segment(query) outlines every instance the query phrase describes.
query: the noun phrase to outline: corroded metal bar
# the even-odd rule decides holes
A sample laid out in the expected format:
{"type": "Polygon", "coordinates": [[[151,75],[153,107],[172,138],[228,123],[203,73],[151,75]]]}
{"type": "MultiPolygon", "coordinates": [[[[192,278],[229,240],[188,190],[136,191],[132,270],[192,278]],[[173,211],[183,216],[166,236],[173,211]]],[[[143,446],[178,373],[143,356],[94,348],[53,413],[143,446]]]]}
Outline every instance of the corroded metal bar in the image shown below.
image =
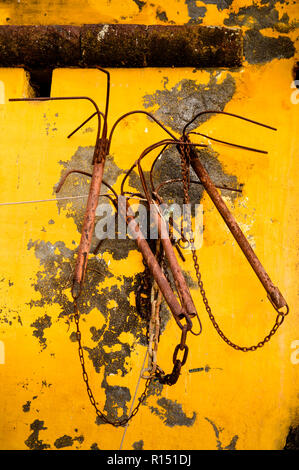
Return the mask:
{"type": "Polygon", "coordinates": [[[30,68],[79,66],[90,67],[97,65],[108,67],[234,67],[241,66],[243,57],[243,42],[242,31],[238,28],[216,27],[210,27],[199,25],[152,25],[106,24],[87,24],[82,26],[60,25],[16,25],[0,25],[0,67],[26,67],[30,68]]]}
{"type": "Polygon", "coordinates": [[[80,295],[83,284],[86,271],[87,263],[91,245],[95,222],[95,215],[98,204],[103,176],[105,161],[105,154],[101,161],[94,164],[91,182],[82,229],[81,238],[76,261],[76,265],[74,273],[72,292],[73,297],[76,298],[80,295]]]}
{"type": "Polygon", "coordinates": [[[126,204],[119,204],[118,207],[120,213],[125,220],[133,235],[138,248],[142,254],[142,255],[166,301],[176,321],[178,323],[184,311],[177,299],[169,283],[160,266],[142,233],[138,224],[136,221],[132,211],[128,202],[126,200],[126,204]]]}
{"type": "Polygon", "coordinates": [[[277,287],[273,283],[243,233],[238,224],[226,205],[224,201],[211,180],[207,172],[200,161],[198,154],[193,145],[190,149],[190,162],[193,169],[205,188],[210,197],[241,249],[257,276],[267,292],[269,298],[277,309],[281,308],[287,305],[286,301],[277,287]]]}
{"type": "Polygon", "coordinates": [[[151,212],[154,217],[154,222],[158,230],[159,235],[174,279],[182,304],[191,318],[196,315],[196,309],[193,301],[188,287],[186,281],[176,257],[174,251],[172,244],[168,235],[168,231],[166,225],[165,220],[161,214],[156,204],[152,202],[151,205],[155,207],[151,212]]]}

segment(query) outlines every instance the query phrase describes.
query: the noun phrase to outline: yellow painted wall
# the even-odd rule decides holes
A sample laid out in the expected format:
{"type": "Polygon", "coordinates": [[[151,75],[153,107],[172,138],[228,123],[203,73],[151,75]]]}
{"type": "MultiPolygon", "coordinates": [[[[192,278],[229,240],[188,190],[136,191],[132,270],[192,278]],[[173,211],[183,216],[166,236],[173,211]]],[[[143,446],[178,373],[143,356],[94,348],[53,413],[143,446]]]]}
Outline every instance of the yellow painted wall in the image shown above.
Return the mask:
{"type": "MultiPolygon", "coordinates": [[[[193,286],[192,291],[203,326],[203,334],[198,337],[188,336],[189,356],[178,383],[149,396],[127,429],[123,449],[132,449],[140,445],[145,449],[283,449],[290,426],[298,427],[298,301],[297,292],[298,184],[298,105],[292,86],[295,57],[253,64],[246,60],[242,69],[215,71],[186,69],[111,69],[111,99],[109,126],[124,112],[145,107],[145,96],[154,95],[157,90],[170,91],[183,80],[193,80],[196,85],[207,84],[213,76],[220,83],[229,75],[233,78],[236,90],[224,109],[278,127],[275,133],[220,116],[214,116],[201,126],[201,131],[234,142],[267,150],[269,155],[261,155],[212,144],[222,168],[244,185],[243,194],[234,199],[224,194],[227,202],[273,280],[288,301],[291,312],[272,340],[262,349],[245,354],[230,348],[218,336],[207,316],[198,290],[193,286]]],[[[92,112],[88,103],[8,103],[8,98],[29,96],[31,92],[26,73],[20,69],[0,69],[0,144],[1,166],[0,209],[1,226],[0,357],[1,396],[0,407],[0,449],[57,448],[84,449],[119,449],[124,430],[97,423],[82,380],[76,342],[69,340],[75,326],[62,311],[60,302],[46,298],[36,287],[50,274],[43,263],[43,251],[36,252],[41,246],[58,253],[52,267],[59,284],[61,280],[59,263],[71,263],[58,242],[64,242],[66,249],[74,250],[80,240],[71,205],[59,206],[53,188],[57,184],[64,169],[61,162],[70,162],[79,149],[95,145],[95,122],[69,140],[65,136],[92,112]],[[41,331],[38,327],[39,318],[50,318],[50,324],[41,331]]],[[[255,344],[266,335],[273,326],[276,316],[263,290],[206,194],[201,199],[204,210],[204,242],[199,252],[200,264],[206,291],[216,319],[232,341],[245,345],[255,344]]],[[[82,8],[81,2],[45,2],[21,4],[3,3],[0,7],[1,24],[43,24],[120,22],[158,24],[157,9],[165,11],[169,22],[184,24],[190,20],[186,3],[168,0],[167,7],[145,5],[140,11],[137,3],[114,1],[102,3],[90,1],[82,8]]],[[[163,131],[144,117],[133,116],[119,126],[111,150],[114,168],[120,169],[114,186],[118,190],[123,173],[146,146],[164,137],[163,131]]],[[[89,95],[103,108],[105,95],[105,78],[97,70],[57,69],[53,72],[51,96],[89,95]]],[[[121,308],[113,296],[115,285],[121,290],[126,278],[143,270],[140,253],[132,249],[125,259],[116,260],[109,251],[102,254],[111,275],[95,286],[99,300],[107,288],[111,295],[111,313],[121,308]]],[[[129,387],[132,399],[146,349],[134,334],[127,332],[119,335],[116,346],[111,345],[111,353],[126,346],[130,351],[124,366],[127,373],[110,374],[107,378],[108,386],[129,387]]],[[[172,350],[179,341],[180,332],[171,318],[161,338],[159,349],[159,363],[164,370],[171,370],[172,350]]],[[[90,328],[100,329],[106,322],[105,331],[114,330],[115,325],[95,307],[81,322],[84,347],[94,348],[96,344],[90,328]]],[[[218,10],[216,6],[194,1],[195,6],[208,8],[202,24],[222,24],[229,14],[252,4],[235,0],[230,9],[218,10]]],[[[86,353],[89,375],[99,404],[105,404],[105,389],[101,387],[105,365],[97,373],[86,353]]],[[[286,11],[294,25],[286,35],[293,40],[298,34],[295,24],[297,4],[278,4],[274,5],[281,17],[286,11]]],[[[70,276],[60,292],[70,302],[70,276]]],[[[191,254],[182,268],[194,278],[191,254]]],[[[277,38],[281,32],[269,27],[263,34],[277,38]]],[[[145,331],[145,324],[138,318],[135,327],[145,331]]],[[[68,195],[77,194],[70,184],[68,195]]],[[[130,304],[134,307],[134,295],[129,295],[130,304]]],[[[244,33],[253,21],[249,18],[244,33]]]]}

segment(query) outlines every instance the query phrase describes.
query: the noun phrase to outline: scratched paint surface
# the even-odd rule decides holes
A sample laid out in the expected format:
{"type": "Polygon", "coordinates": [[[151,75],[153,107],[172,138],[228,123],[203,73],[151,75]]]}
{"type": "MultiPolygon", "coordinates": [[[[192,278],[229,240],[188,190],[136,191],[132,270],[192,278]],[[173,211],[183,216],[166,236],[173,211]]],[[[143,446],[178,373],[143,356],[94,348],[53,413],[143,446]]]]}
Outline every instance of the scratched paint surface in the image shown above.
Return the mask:
{"type": "MultiPolygon", "coordinates": [[[[70,14],[70,2],[64,1],[58,10],[54,3],[39,2],[46,14],[42,18],[34,3],[16,7],[10,1],[0,5],[1,24],[14,24],[103,22],[224,24],[243,27],[245,36],[245,63],[243,68],[234,71],[178,69],[111,70],[111,102],[109,126],[125,111],[139,109],[151,111],[178,135],[181,127],[196,111],[212,106],[268,123],[279,129],[275,133],[220,116],[211,117],[200,125],[201,132],[230,141],[267,150],[269,155],[259,155],[214,144],[202,153],[202,159],[215,181],[243,188],[242,195],[221,192],[264,265],[289,302],[291,313],[275,337],[262,350],[246,354],[230,349],[218,336],[207,317],[196,285],[190,254],[183,265],[203,324],[202,336],[188,338],[190,353],[178,383],[173,387],[155,385],[129,427],[124,442],[124,449],[282,449],[290,429],[298,427],[297,408],[298,363],[292,359],[297,338],[296,266],[298,222],[296,214],[298,162],[295,156],[298,151],[298,105],[291,103],[291,87],[297,32],[295,6],[274,1],[255,6],[248,2],[167,2],[167,8],[145,2],[109,2],[100,11],[97,2],[89,2],[83,13],[77,3],[70,14]]],[[[69,140],[65,137],[92,111],[87,103],[7,103],[8,97],[31,96],[27,75],[22,70],[0,69],[1,203],[50,199],[55,201],[0,206],[1,228],[0,367],[2,397],[0,405],[0,449],[119,449],[123,431],[100,423],[90,405],[81,376],[73,325],[70,285],[76,250],[79,240],[85,199],[56,201],[55,187],[65,169],[78,168],[89,170],[96,129],[94,120],[69,140]]],[[[109,242],[104,243],[100,256],[91,258],[82,305],[82,334],[89,374],[97,401],[112,418],[128,413],[146,348],[146,323],[136,314],[134,291],[144,264],[133,243],[109,242]]],[[[192,200],[200,199],[204,209],[204,241],[199,253],[205,288],[216,319],[230,339],[243,345],[256,344],[273,326],[275,314],[258,282],[206,194],[193,188],[192,200]]],[[[164,137],[163,131],[144,117],[132,116],[122,123],[116,132],[104,176],[118,191],[123,173],[146,146],[164,137]]],[[[64,69],[53,72],[51,96],[88,95],[104,108],[105,82],[100,73],[93,70],[64,69]]],[[[164,370],[170,370],[172,361],[170,353],[179,341],[180,332],[165,307],[162,312],[163,330],[159,348],[159,363],[164,370]]],[[[85,195],[88,191],[88,178],[71,176],[59,197],[85,195]]],[[[176,153],[169,152],[157,168],[157,177],[165,179],[178,173],[176,153]]],[[[137,177],[132,177],[129,188],[138,188],[137,177]]],[[[168,191],[169,200],[178,196],[168,191]]]]}

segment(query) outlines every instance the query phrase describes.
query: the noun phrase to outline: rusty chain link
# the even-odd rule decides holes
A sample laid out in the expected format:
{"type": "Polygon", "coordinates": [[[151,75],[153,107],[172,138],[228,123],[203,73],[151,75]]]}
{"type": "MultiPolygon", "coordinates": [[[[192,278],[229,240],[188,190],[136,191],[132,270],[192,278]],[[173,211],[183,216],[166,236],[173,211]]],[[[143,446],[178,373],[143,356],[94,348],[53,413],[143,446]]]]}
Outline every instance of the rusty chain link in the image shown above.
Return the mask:
{"type": "Polygon", "coordinates": [[[189,350],[188,346],[186,344],[186,339],[187,333],[190,329],[190,325],[186,324],[182,329],[181,337],[181,341],[175,348],[173,355],[173,371],[169,374],[165,374],[163,370],[159,367],[157,368],[156,375],[160,383],[170,385],[174,385],[177,381],[180,375],[181,368],[186,362],[189,350]],[[177,356],[180,350],[184,351],[182,360],[178,359],[177,356]]]}

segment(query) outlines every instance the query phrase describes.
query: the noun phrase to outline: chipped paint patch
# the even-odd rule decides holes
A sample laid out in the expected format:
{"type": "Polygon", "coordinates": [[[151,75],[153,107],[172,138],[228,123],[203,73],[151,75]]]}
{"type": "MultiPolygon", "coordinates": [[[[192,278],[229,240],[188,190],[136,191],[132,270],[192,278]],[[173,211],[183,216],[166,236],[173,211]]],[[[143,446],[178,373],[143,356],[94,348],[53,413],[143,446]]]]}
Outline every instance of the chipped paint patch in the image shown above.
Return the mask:
{"type": "Polygon", "coordinates": [[[138,441],[134,442],[132,446],[134,450],[144,450],[144,444],[143,440],[138,441]]]}
{"type": "Polygon", "coordinates": [[[44,330],[52,325],[51,318],[47,314],[42,317],[37,318],[30,326],[33,328],[35,328],[33,332],[33,336],[37,337],[42,348],[43,349],[45,349],[47,345],[46,344],[46,339],[44,336],[44,330]]]}
{"type": "Polygon", "coordinates": [[[288,434],[286,439],[286,443],[283,450],[299,450],[299,426],[290,426],[288,434]]]}
{"type": "MultiPolygon", "coordinates": [[[[228,73],[224,80],[219,84],[217,80],[217,72],[209,72],[209,83],[198,84],[195,80],[183,79],[170,89],[157,90],[154,94],[143,96],[144,108],[151,109],[154,116],[164,124],[173,130],[181,134],[184,126],[192,119],[195,114],[210,109],[222,111],[227,103],[231,100],[235,92],[235,80],[232,75],[228,73]]],[[[212,115],[202,115],[198,120],[191,124],[188,130],[193,130],[201,123],[210,119],[212,115]]]]}
{"type": "Polygon", "coordinates": [[[188,23],[193,24],[198,24],[202,23],[202,19],[205,15],[207,11],[206,7],[198,6],[196,0],[185,0],[185,4],[187,5],[188,13],[190,19],[188,23]]]}
{"type": "Polygon", "coordinates": [[[279,12],[275,7],[276,1],[270,0],[268,5],[264,4],[260,5],[256,3],[240,8],[237,13],[231,12],[228,17],[224,20],[224,24],[228,26],[244,26],[248,28],[258,30],[270,28],[281,33],[287,33],[298,27],[298,22],[294,20],[290,22],[289,14],[283,13],[281,17],[279,16],[279,12]]]}
{"type": "Polygon", "coordinates": [[[262,35],[259,31],[253,30],[249,30],[245,32],[244,43],[244,52],[246,60],[251,64],[256,64],[269,62],[275,59],[292,58],[295,54],[295,47],[291,39],[288,36],[270,37],[262,35]]]}
{"type": "Polygon", "coordinates": [[[216,442],[217,450],[236,450],[236,444],[238,439],[238,435],[234,435],[229,444],[228,445],[223,447],[223,445],[220,439],[220,435],[223,430],[223,428],[219,428],[213,421],[208,418],[205,418],[211,425],[213,428],[216,438],[216,442]]]}
{"type": "Polygon", "coordinates": [[[173,401],[164,397],[157,400],[157,404],[161,408],[157,408],[150,405],[150,410],[162,420],[165,425],[170,427],[179,426],[185,426],[189,427],[193,425],[195,421],[197,415],[195,411],[193,412],[192,417],[188,417],[184,412],[181,404],[177,403],[177,401],[173,401]]]}
{"type": "Polygon", "coordinates": [[[68,435],[64,435],[59,438],[55,440],[54,445],[57,449],[66,448],[64,447],[69,447],[73,446],[74,442],[77,441],[80,443],[81,443],[84,441],[84,437],[83,436],[79,436],[74,438],[68,435]]]}
{"type": "Polygon", "coordinates": [[[22,407],[23,411],[24,412],[28,412],[30,411],[31,401],[28,400],[22,407]]]}
{"type": "Polygon", "coordinates": [[[39,435],[40,431],[48,429],[46,428],[48,427],[44,427],[44,421],[42,421],[37,419],[32,423],[30,425],[30,429],[33,431],[25,441],[25,445],[31,450],[44,450],[50,448],[50,445],[45,443],[40,439],[39,440],[39,435]]]}

